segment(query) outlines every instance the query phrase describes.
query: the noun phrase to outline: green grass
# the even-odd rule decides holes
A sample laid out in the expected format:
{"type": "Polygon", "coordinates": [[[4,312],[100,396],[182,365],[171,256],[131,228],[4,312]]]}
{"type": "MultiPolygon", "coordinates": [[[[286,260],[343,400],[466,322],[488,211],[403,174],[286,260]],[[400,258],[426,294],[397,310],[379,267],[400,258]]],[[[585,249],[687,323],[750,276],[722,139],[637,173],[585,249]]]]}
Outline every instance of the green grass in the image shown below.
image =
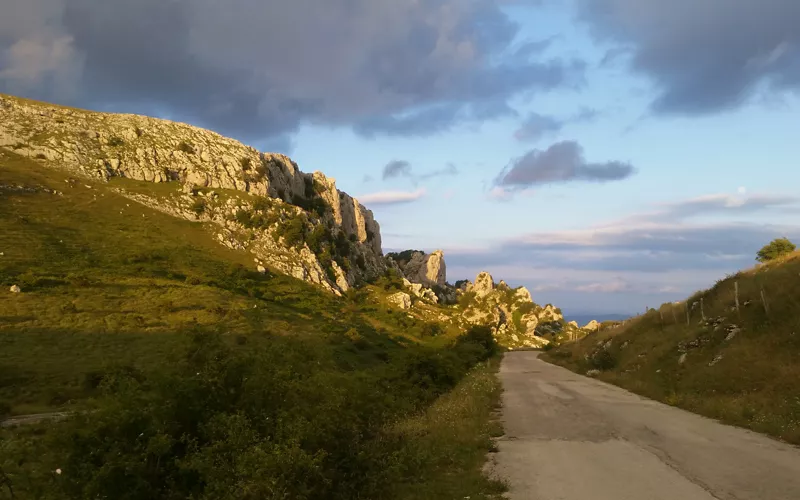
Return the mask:
{"type": "MultiPolygon", "coordinates": [[[[16,498],[464,498],[488,498],[502,489],[480,473],[494,425],[489,414],[497,399],[496,362],[479,363],[494,351],[486,342],[485,332],[463,337],[450,326],[439,329],[386,305],[387,290],[372,285],[338,298],[304,282],[275,273],[259,274],[249,253],[232,251],[217,243],[202,223],[173,218],[117,194],[120,183],[104,184],[78,179],[0,149],[0,308],[0,416],[55,411],[78,411],[76,418],[29,427],[0,430],[0,472],[12,482],[16,498]],[[7,292],[14,283],[22,288],[21,295],[7,292]],[[148,446],[140,448],[140,436],[149,436],[148,446]]],[[[147,192],[147,185],[126,183],[124,188],[147,192]]],[[[6,489],[0,474],[0,499],[10,497],[6,489]]],[[[173,186],[152,184],[156,191],[172,192],[173,186]]]]}
{"type": "Polygon", "coordinates": [[[594,368],[603,369],[600,378],[651,398],[736,425],[774,436],[800,445],[800,282],[800,253],[795,253],[770,264],[739,273],[718,282],[710,289],[696,294],[681,304],[666,304],[621,326],[593,334],[577,344],[569,344],[548,352],[544,358],[582,373],[594,368]],[[703,312],[707,319],[721,319],[718,328],[702,321],[703,312]],[[741,329],[732,339],[726,340],[730,327],[741,329]],[[736,310],[735,288],[739,285],[740,309],[736,310]],[[599,346],[611,340],[608,350],[599,346]],[[685,351],[686,355],[683,365],[679,361],[685,351]],[[767,306],[762,301],[762,289],[767,306]]]}

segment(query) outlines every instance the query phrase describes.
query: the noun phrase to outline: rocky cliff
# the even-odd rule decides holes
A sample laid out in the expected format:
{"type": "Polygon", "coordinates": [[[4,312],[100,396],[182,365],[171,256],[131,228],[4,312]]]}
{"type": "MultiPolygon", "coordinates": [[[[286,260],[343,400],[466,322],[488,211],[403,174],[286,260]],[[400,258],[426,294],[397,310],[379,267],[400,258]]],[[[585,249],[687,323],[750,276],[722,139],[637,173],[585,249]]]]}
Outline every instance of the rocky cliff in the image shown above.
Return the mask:
{"type": "Polygon", "coordinates": [[[444,258],[444,254],[442,250],[437,250],[430,254],[421,251],[411,250],[397,253],[391,253],[387,255],[394,261],[403,274],[409,281],[428,287],[444,287],[446,284],[446,266],[444,258]]]}
{"type": "Polygon", "coordinates": [[[582,331],[575,325],[565,322],[561,311],[551,305],[541,306],[534,302],[530,293],[525,287],[512,288],[503,282],[496,284],[492,276],[486,272],[480,272],[473,283],[467,280],[460,283],[458,304],[463,310],[463,315],[466,321],[473,324],[486,324],[492,327],[500,344],[510,348],[542,347],[552,342],[567,340],[581,336],[582,331]]]}
{"type": "Polygon", "coordinates": [[[131,185],[120,185],[120,191],[155,208],[180,216],[215,222],[219,239],[228,245],[252,251],[259,263],[339,292],[359,281],[382,273],[386,266],[382,256],[380,229],[371,212],[352,197],[336,188],[335,181],[318,172],[311,174],[301,172],[295,162],[283,155],[260,152],[239,142],[209,131],[184,124],[144,116],[100,113],[62,107],[0,95],[0,146],[41,162],[47,166],[71,171],[77,175],[107,181],[118,178],[151,183],[176,183],[181,189],[166,196],[128,189],[131,185]],[[302,235],[286,234],[285,225],[290,223],[302,235]],[[314,233],[313,242],[305,241],[314,233]]]}

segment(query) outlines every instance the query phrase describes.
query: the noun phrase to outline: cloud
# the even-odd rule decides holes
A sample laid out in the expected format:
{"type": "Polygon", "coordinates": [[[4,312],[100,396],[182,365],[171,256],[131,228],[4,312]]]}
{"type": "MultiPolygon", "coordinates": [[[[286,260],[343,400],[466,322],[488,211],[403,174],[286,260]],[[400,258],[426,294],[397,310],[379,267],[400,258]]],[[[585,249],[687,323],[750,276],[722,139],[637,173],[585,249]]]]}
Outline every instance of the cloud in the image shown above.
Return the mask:
{"type": "Polygon", "coordinates": [[[741,105],[765,83],[777,90],[800,91],[800,3],[795,0],[704,0],[700,6],[696,0],[579,0],[582,18],[591,25],[597,38],[615,43],[614,53],[619,54],[619,48],[628,49],[631,68],[651,78],[656,85],[657,94],[651,108],[658,113],[698,114],[719,112],[741,105]]]}
{"type": "Polygon", "coordinates": [[[593,121],[598,116],[599,111],[589,108],[583,108],[579,112],[572,116],[564,118],[559,118],[552,116],[535,113],[530,113],[513,135],[518,141],[531,142],[535,142],[550,134],[554,134],[561,131],[564,127],[570,124],[593,121]]]}
{"type": "Polygon", "coordinates": [[[633,166],[627,163],[616,161],[601,163],[589,163],[584,159],[582,148],[576,141],[565,141],[554,144],[546,150],[533,150],[512,162],[495,180],[495,186],[510,189],[517,189],[540,185],[581,181],[592,182],[606,182],[622,180],[631,176],[634,172],[633,166]]]}
{"type": "Polygon", "coordinates": [[[441,169],[432,171],[424,174],[414,174],[411,164],[407,161],[394,160],[390,162],[383,168],[382,177],[384,181],[397,178],[403,178],[410,179],[415,186],[420,182],[428,180],[436,177],[453,176],[458,174],[459,170],[453,163],[449,163],[441,169]]]}
{"type": "Polygon", "coordinates": [[[399,177],[410,177],[412,174],[412,168],[409,162],[396,160],[390,162],[384,167],[382,175],[383,180],[386,180],[399,177]]]}
{"type": "Polygon", "coordinates": [[[420,181],[428,180],[432,178],[453,176],[457,175],[459,171],[456,165],[452,163],[448,163],[446,166],[441,169],[432,171],[424,174],[419,175],[415,178],[420,181]]]}
{"type": "Polygon", "coordinates": [[[365,136],[386,135],[410,136],[447,130],[461,123],[508,115],[513,98],[574,84],[582,79],[585,63],[548,57],[531,49],[522,56],[512,50],[521,28],[503,10],[506,0],[425,0],[400,2],[385,0],[230,0],[223,2],[208,0],[108,0],[100,4],[92,0],[26,0],[4,10],[0,25],[0,91],[12,89],[29,97],[58,100],[65,80],[51,77],[55,61],[71,60],[79,93],[64,103],[99,109],[156,114],[212,128],[243,139],[256,141],[275,135],[292,134],[303,124],[350,127],[365,136]],[[36,62],[25,62],[14,54],[31,53],[32,43],[38,43],[36,62]],[[34,74],[36,79],[17,77],[34,74]]]}
{"type": "Polygon", "coordinates": [[[517,140],[522,141],[536,141],[540,139],[548,133],[554,133],[560,131],[565,125],[565,120],[560,120],[552,116],[548,116],[531,112],[514,135],[517,140]]]}
{"type": "Polygon", "coordinates": [[[491,241],[480,247],[445,249],[450,276],[471,277],[482,269],[527,286],[541,294],[537,300],[585,309],[596,307],[593,297],[607,302],[608,310],[638,310],[664,301],[680,299],[699,289],[710,287],[716,279],[754,264],[756,252],[767,242],[784,235],[793,240],[800,240],[800,226],[787,216],[785,224],[763,223],[791,208],[800,206],[800,198],[775,194],[755,194],[747,196],[711,195],[668,203],[652,204],[639,214],[577,230],[532,232],[502,241],[491,241]],[[618,296],[615,300],[600,298],[607,294],[618,296]]]}
{"type": "Polygon", "coordinates": [[[424,197],[427,193],[425,189],[419,189],[415,191],[386,191],[373,193],[360,196],[357,198],[360,202],[366,205],[389,205],[410,203],[418,200],[424,197]]]}

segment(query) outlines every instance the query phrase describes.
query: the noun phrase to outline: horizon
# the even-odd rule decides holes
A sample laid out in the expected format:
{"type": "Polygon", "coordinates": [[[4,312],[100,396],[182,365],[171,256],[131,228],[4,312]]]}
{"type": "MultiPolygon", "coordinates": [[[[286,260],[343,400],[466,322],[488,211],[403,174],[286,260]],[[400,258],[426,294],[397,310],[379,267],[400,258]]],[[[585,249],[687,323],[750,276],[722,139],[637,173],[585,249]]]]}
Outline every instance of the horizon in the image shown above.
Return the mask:
{"type": "Polygon", "coordinates": [[[236,0],[223,7],[212,3],[111,1],[99,7],[83,1],[35,0],[18,4],[0,19],[0,92],[101,111],[144,114],[204,127],[267,151],[289,154],[305,172],[320,170],[373,211],[382,229],[384,251],[444,249],[450,283],[486,271],[514,286],[527,286],[536,302],[555,304],[569,316],[635,314],[705,289],[726,275],[754,265],[757,250],[776,237],[800,238],[800,198],[790,187],[800,185],[799,147],[794,136],[800,91],[800,7],[790,0],[770,0],[771,8],[757,9],[755,0],[736,3],[714,0],[701,12],[686,0],[669,5],[653,0],[575,0],[568,2],[513,0],[390,2],[259,2],[236,0]]]}

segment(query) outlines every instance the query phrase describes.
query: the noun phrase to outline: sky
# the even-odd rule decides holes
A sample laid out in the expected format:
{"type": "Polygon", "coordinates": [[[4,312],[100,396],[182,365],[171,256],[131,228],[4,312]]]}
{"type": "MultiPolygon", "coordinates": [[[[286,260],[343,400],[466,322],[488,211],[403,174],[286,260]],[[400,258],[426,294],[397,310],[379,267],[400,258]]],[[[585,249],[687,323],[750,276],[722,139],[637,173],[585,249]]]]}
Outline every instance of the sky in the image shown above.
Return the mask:
{"type": "Polygon", "coordinates": [[[381,224],[385,251],[444,249],[451,283],[487,271],[513,285],[528,287],[538,303],[555,303],[569,314],[634,313],[686,296],[737,270],[752,266],[758,249],[777,236],[800,240],[800,1],[781,0],[291,0],[0,0],[0,92],[104,111],[148,114],[210,128],[264,150],[290,154],[304,171],[322,171],[373,211],[381,224]]]}

